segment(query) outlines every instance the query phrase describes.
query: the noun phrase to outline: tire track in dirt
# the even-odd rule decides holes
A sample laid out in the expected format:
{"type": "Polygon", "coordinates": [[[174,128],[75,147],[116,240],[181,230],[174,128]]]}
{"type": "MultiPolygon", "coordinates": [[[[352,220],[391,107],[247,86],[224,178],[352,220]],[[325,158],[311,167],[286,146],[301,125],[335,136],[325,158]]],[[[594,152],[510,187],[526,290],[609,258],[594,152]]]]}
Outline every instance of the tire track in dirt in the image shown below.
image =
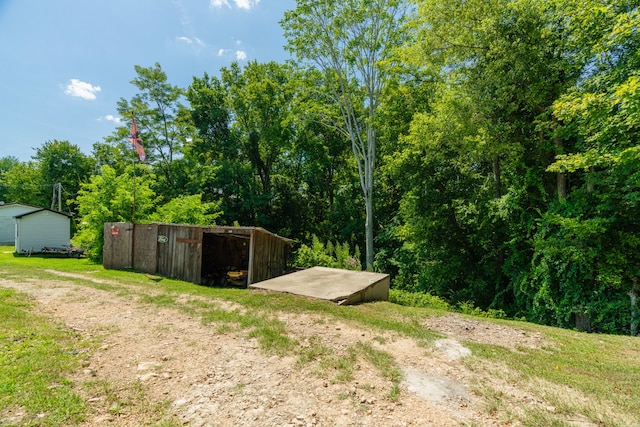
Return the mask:
{"type": "MultiPolygon", "coordinates": [[[[406,373],[397,401],[389,399],[391,383],[361,357],[351,381],[334,382],[324,374],[318,375],[318,365],[298,364],[295,356],[270,356],[261,351],[256,340],[247,338],[246,331],[221,331],[214,325],[206,325],[180,311],[137,302],[134,298],[66,281],[61,274],[61,280],[43,283],[34,281],[0,280],[0,285],[28,293],[36,300],[42,313],[64,324],[84,338],[98,341],[96,348],[83,355],[83,368],[74,378],[78,391],[89,403],[92,412],[86,426],[114,425],[125,426],[148,425],[155,405],[164,404],[168,415],[185,425],[199,426],[454,426],[469,423],[480,426],[503,425],[483,411],[483,402],[469,390],[472,375],[458,359],[434,347],[421,346],[413,340],[392,334],[358,328],[314,314],[278,314],[289,335],[303,346],[311,339],[321,342],[336,356],[344,354],[355,342],[362,341],[391,354],[406,373]],[[132,398],[128,407],[118,408],[109,396],[114,393],[124,396],[133,395],[140,388],[144,393],[144,404],[132,398]],[[106,384],[102,389],[94,384],[106,384]]],[[[182,294],[179,299],[184,302],[194,297],[182,294]]],[[[220,307],[231,308],[228,302],[220,301],[220,307]]],[[[73,278],[91,279],[74,273],[73,278]]]]}

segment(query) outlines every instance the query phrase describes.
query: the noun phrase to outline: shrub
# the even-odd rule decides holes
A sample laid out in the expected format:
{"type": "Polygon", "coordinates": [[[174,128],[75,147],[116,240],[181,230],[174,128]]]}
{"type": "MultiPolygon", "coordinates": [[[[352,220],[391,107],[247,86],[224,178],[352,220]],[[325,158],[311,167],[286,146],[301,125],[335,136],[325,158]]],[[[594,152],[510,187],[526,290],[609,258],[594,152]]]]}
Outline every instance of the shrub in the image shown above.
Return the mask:
{"type": "Polygon", "coordinates": [[[295,266],[307,268],[319,266],[351,270],[361,270],[362,268],[359,258],[359,249],[356,245],[355,253],[351,256],[349,245],[346,243],[342,244],[338,243],[334,244],[330,241],[325,244],[314,234],[312,238],[311,246],[302,244],[295,254],[295,266]]]}

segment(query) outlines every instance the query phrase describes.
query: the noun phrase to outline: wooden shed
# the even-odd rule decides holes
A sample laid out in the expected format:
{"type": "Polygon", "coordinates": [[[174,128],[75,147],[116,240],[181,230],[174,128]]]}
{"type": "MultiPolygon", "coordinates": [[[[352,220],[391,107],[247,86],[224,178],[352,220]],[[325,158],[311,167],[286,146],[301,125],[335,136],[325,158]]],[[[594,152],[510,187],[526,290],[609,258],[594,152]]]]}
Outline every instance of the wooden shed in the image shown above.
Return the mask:
{"type": "Polygon", "coordinates": [[[103,266],[109,269],[131,269],[206,285],[231,285],[244,286],[275,277],[286,273],[288,261],[294,241],[274,234],[260,227],[202,226],[154,223],[150,224],[115,223],[104,223],[103,266]]]}
{"type": "Polygon", "coordinates": [[[17,253],[37,253],[42,252],[45,247],[61,248],[70,245],[71,214],[67,213],[50,210],[51,209],[42,208],[15,216],[16,225],[15,228],[15,249],[17,253]]]}

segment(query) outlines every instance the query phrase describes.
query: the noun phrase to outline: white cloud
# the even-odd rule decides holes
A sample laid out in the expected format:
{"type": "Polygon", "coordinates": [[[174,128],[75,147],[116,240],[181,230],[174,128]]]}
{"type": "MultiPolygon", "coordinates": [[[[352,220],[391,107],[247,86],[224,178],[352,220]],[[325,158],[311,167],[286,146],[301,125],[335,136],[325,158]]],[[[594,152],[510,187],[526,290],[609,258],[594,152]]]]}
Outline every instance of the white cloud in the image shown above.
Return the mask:
{"type": "Polygon", "coordinates": [[[227,0],[211,0],[210,5],[213,7],[219,8],[223,6],[225,6],[230,7],[230,6],[227,0]]]}
{"type": "Polygon", "coordinates": [[[96,93],[101,91],[101,88],[99,86],[95,86],[89,83],[81,81],[77,79],[71,79],[69,83],[66,87],[65,93],[74,97],[79,97],[83,99],[90,100],[96,99],[96,93]]]}
{"type": "Polygon", "coordinates": [[[246,60],[247,56],[246,52],[242,51],[243,50],[239,50],[235,52],[236,59],[239,60],[246,60]]]}
{"type": "MultiPolygon", "coordinates": [[[[237,8],[243,9],[245,10],[249,10],[256,6],[256,5],[260,3],[260,0],[233,0],[233,2],[237,8]]],[[[219,8],[223,6],[230,8],[229,0],[210,0],[211,7],[219,8]]]]}
{"type": "Polygon", "coordinates": [[[237,7],[242,9],[249,10],[255,6],[261,1],[259,0],[234,0],[235,3],[237,7]]]}
{"type": "Polygon", "coordinates": [[[122,119],[119,117],[109,114],[105,116],[98,119],[100,121],[104,121],[102,120],[113,122],[117,124],[118,124],[122,123],[122,119]]]}
{"type": "Polygon", "coordinates": [[[178,41],[186,43],[190,45],[205,46],[205,44],[203,41],[196,37],[192,37],[192,38],[184,36],[176,37],[178,41]]]}
{"type": "Polygon", "coordinates": [[[218,56],[224,56],[228,51],[229,53],[229,49],[220,48],[218,52],[218,56]]]}

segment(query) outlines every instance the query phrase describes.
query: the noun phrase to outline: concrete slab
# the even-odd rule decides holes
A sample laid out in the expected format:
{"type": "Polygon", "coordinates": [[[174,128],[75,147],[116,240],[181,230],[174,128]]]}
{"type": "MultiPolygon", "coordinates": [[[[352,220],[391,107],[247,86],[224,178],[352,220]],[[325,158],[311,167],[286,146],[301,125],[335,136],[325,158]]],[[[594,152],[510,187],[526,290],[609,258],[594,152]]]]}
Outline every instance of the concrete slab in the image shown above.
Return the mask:
{"type": "Polygon", "coordinates": [[[362,271],[354,271],[322,267],[313,267],[307,269],[252,284],[250,288],[281,292],[321,299],[333,301],[339,304],[352,304],[369,301],[380,300],[388,300],[390,281],[389,275],[385,274],[362,271]]]}

